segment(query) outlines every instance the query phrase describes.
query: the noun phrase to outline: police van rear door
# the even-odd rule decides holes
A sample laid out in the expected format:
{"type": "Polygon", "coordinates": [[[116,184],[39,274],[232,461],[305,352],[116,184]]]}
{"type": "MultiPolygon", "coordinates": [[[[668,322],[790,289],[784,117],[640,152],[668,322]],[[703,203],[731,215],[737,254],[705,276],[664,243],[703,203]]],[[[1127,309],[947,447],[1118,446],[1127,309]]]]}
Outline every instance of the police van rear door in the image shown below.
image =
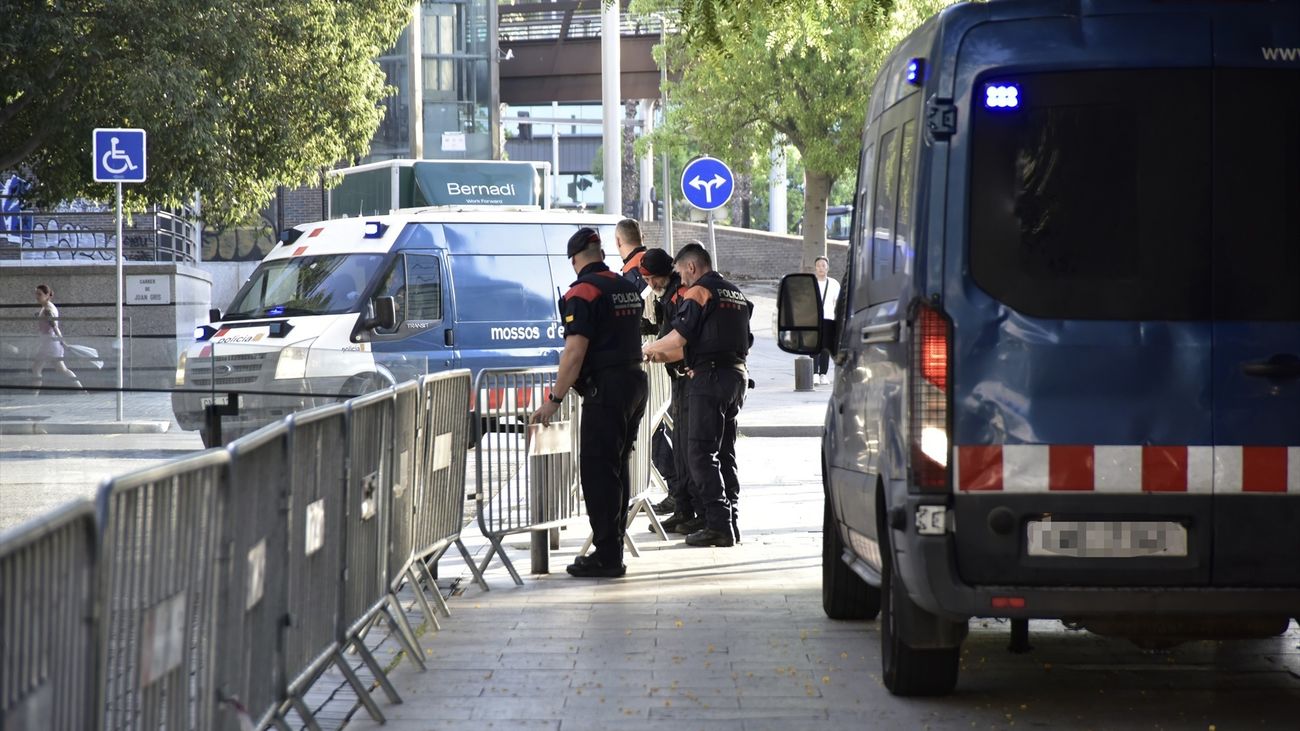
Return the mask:
{"type": "Polygon", "coordinates": [[[1219,19],[1215,31],[1213,241],[1214,344],[1212,392],[1214,405],[1215,522],[1213,582],[1217,585],[1300,586],[1300,409],[1300,7],[1291,6],[1289,22],[1277,17],[1277,9],[1235,10],[1219,19]]]}
{"type": "Polygon", "coordinates": [[[956,105],[970,111],[954,141],[948,200],[967,202],[963,217],[950,216],[950,228],[966,234],[948,238],[943,308],[952,321],[950,377],[952,463],[958,569],[965,582],[990,585],[1201,586],[1210,583],[1215,529],[1213,483],[1214,407],[1211,296],[1212,107],[1210,21],[1202,16],[1172,14],[1155,16],[1045,18],[982,24],[963,38],[959,76],[968,92],[956,105]]]}

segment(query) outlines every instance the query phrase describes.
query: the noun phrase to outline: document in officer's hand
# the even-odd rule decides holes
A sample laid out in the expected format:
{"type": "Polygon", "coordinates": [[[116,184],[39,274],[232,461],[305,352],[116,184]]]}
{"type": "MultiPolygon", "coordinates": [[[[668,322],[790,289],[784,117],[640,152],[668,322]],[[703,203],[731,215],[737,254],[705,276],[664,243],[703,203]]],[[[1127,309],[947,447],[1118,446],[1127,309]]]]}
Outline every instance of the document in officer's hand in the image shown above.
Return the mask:
{"type": "Polygon", "coordinates": [[[529,457],[568,453],[572,451],[572,421],[552,421],[549,425],[531,424],[527,427],[526,438],[526,452],[529,457]]]}

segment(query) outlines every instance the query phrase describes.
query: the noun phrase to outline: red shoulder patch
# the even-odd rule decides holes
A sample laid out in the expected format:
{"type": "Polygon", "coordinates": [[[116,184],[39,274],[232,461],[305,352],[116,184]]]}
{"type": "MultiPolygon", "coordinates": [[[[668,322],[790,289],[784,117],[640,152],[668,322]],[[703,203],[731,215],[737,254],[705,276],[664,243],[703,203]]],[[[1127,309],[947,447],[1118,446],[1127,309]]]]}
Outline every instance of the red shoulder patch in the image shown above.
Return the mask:
{"type": "Polygon", "coordinates": [[[581,299],[589,303],[594,301],[600,296],[601,292],[599,288],[592,284],[587,282],[580,282],[575,285],[565,294],[564,299],[567,300],[575,298],[581,299]]]}
{"type": "Polygon", "coordinates": [[[612,279],[617,279],[621,276],[617,274],[610,270],[604,270],[606,271],[596,272],[596,275],[612,279]]]}
{"type": "Polygon", "coordinates": [[[632,270],[638,268],[646,252],[644,250],[636,253],[625,263],[622,270],[624,274],[632,270]]]}
{"type": "Polygon", "coordinates": [[[691,300],[703,307],[712,299],[712,293],[707,287],[699,286],[692,286],[681,295],[684,300],[691,300]]]}

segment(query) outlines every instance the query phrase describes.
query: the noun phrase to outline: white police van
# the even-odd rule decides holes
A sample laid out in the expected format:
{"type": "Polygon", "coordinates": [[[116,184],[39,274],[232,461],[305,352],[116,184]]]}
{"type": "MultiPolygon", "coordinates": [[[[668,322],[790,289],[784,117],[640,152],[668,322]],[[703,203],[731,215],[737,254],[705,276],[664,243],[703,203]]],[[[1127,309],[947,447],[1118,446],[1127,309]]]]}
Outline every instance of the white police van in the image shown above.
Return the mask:
{"type": "MultiPolygon", "coordinates": [[[[227,406],[221,430],[225,440],[304,408],[373,390],[426,373],[459,368],[525,367],[556,364],[563,342],[556,298],[576,278],[564,251],[569,237],[582,225],[597,228],[611,253],[616,216],[544,210],[534,205],[483,205],[490,183],[450,181],[476,195],[477,205],[445,205],[306,224],[288,230],[235,296],[225,314],[217,313],[180,357],[172,408],[181,428],[201,430],[206,444],[217,441],[206,418],[208,406],[227,404],[235,393],[238,407],[227,406]]],[[[491,172],[502,163],[479,163],[477,168],[491,172]]]]}

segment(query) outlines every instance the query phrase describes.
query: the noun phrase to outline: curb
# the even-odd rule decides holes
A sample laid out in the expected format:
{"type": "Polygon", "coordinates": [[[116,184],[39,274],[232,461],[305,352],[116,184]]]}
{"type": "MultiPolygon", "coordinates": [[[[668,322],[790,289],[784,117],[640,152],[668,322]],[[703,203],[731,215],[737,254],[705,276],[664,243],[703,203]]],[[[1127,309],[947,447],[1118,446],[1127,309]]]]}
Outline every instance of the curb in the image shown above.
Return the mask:
{"type": "Polygon", "coordinates": [[[820,438],[823,434],[823,427],[819,425],[815,426],[781,425],[771,425],[751,426],[739,425],[737,434],[742,437],[763,438],[795,437],[802,438],[820,438]]]}
{"type": "Polygon", "coordinates": [[[0,422],[0,435],[84,435],[107,434],[154,434],[167,432],[170,426],[168,421],[135,421],[133,422],[0,422]]]}

